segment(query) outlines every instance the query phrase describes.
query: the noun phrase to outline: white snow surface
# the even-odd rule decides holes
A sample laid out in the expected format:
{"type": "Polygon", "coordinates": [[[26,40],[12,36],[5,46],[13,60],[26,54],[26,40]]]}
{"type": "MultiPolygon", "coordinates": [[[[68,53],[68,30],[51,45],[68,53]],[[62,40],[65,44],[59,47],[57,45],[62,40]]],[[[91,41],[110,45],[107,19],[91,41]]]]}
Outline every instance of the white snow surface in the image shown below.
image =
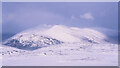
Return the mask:
{"type": "Polygon", "coordinates": [[[61,25],[62,26],[56,25],[54,26],[50,29],[46,31],[46,35],[47,34],[62,41],[69,42],[79,42],[83,43],[81,41],[83,40],[81,38],[85,37],[89,39],[90,40],[94,40],[94,41],[99,43],[103,41],[102,40],[106,38],[103,34],[99,32],[92,29],[84,28],[70,27],[65,26],[61,25]]]}
{"type": "Polygon", "coordinates": [[[5,54],[3,56],[3,65],[6,66],[117,66],[118,64],[118,56],[117,45],[110,44],[106,45],[108,44],[102,44],[98,45],[97,43],[97,45],[91,44],[85,45],[87,44],[81,44],[77,43],[71,44],[67,43],[65,44],[54,46],[46,47],[32,51],[30,51],[22,50],[10,47],[3,47],[4,52],[1,54],[5,54]]]}
{"type": "MultiPolygon", "coordinates": [[[[48,29],[42,31],[38,29],[30,30],[22,32],[10,38],[11,39],[18,39],[23,41],[26,40],[30,41],[29,37],[32,37],[33,34],[39,36],[44,36],[54,38],[58,40],[62,41],[65,43],[49,46],[45,47],[34,50],[31,51],[27,50],[18,49],[13,47],[9,47],[4,45],[3,44],[1,49],[2,49],[1,53],[3,57],[3,65],[6,66],[118,66],[118,46],[117,44],[113,44],[109,42],[105,41],[106,40],[108,39],[105,35],[95,30],[87,28],[83,28],[69,27],[61,25],[56,25],[48,29]],[[20,37],[19,39],[20,35],[24,35],[21,38],[20,37]],[[89,41],[93,41],[94,42],[89,42],[89,41]],[[92,43],[95,42],[97,43],[92,43]]],[[[34,41],[40,40],[39,39],[39,37],[34,37],[31,39],[34,41]]]]}
{"type": "Polygon", "coordinates": [[[20,33],[19,33],[13,37],[12,38],[12,39],[17,38],[19,38],[21,34],[22,35],[24,36],[19,39],[22,40],[30,40],[29,37],[32,37],[34,38],[31,40],[35,41],[39,40],[39,37],[33,37],[33,35],[33,34],[38,36],[42,36],[40,35],[51,37],[64,42],[74,43],[75,42],[88,43],[82,39],[85,38],[89,40],[93,41],[97,43],[107,43],[103,41],[108,38],[103,34],[95,30],[88,28],[81,28],[73,27],[69,27],[62,25],[55,25],[50,28],[45,30],[35,29],[24,31],[20,33]]]}

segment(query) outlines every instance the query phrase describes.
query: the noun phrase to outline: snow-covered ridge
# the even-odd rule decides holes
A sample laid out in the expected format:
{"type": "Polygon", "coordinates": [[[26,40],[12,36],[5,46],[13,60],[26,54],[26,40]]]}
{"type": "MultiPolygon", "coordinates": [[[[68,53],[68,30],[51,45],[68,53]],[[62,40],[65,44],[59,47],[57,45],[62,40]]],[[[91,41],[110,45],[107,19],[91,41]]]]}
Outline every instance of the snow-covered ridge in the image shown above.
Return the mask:
{"type": "Polygon", "coordinates": [[[117,44],[113,44],[108,42],[109,41],[105,35],[95,30],[87,28],[83,28],[69,27],[61,25],[56,25],[52,27],[44,30],[38,29],[33,29],[27,30],[23,32],[17,34],[4,42],[2,43],[5,45],[2,45],[3,47],[0,46],[0,50],[2,50],[0,53],[3,57],[3,65],[6,66],[21,66],[19,65],[24,66],[46,66],[87,66],[85,65],[94,66],[108,66],[112,65],[113,66],[117,66],[118,64],[118,48],[117,44]],[[45,63],[47,62],[52,62],[50,63],[45,63]],[[28,49],[30,50],[25,50],[24,49],[28,49]],[[31,50],[29,49],[31,49],[35,49],[33,50],[31,50]],[[10,46],[12,47],[7,47],[10,46]],[[32,63],[35,62],[37,63],[32,63]]]}
{"type": "Polygon", "coordinates": [[[17,34],[4,42],[2,43],[5,45],[15,47],[21,49],[37,49],[42,47],[46,47],[47,46],[60,44],[65,43],[73,43],[88,44],[95,44],[104,43],[108,43],[109,40],[107,40],[107,37],[103,34],[95,30],[87,28],[83,28],[69,27],[61,25],[56,25],[52,27],[45,30],[35,29],[31,29],[17,34]]]}
{"type": "Polygon", "coordinates": [[[46,35],[48,35],[59,40],[66,42],[77,42],[84,43],[84,39],[87,39],[97,43],[103,43],[105,40],[106,39],[108,38],[103,34],[95,30],[88,28],[84,28],[70,27],[65,26],[61,25],[56,25],[46,31],[46,35]]]}

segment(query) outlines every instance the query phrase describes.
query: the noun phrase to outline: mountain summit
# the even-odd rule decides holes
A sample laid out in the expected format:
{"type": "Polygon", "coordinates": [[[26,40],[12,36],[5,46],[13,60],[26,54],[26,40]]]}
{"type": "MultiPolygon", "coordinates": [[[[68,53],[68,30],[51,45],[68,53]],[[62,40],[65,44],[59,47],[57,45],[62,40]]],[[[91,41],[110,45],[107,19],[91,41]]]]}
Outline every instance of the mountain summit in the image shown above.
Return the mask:
{"type": "Polygon", "coordinates": [[[103,34],[95,30],[87,28],[81,28],[73,27],[69,27],[61,25],[56,25],[54,26],[43,31],[44,30],[36,29],[31,29],[17,34],[4,42],[2,43],[5,45],[18,48],[21,49],[25,49],[32,50],[37,49],[43,47],[54,45],[66,43],[73,43],[88,44],[92,44],[107,43],[108,41],[107,42],[107,37],[103,34]]]}

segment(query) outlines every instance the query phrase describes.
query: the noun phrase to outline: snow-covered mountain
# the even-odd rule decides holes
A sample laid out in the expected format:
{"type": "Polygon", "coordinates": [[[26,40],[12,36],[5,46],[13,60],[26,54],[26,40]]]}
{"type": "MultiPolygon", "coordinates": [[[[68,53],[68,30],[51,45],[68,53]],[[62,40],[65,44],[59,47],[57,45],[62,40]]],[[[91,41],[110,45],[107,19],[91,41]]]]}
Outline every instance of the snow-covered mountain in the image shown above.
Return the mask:
{"type": "Polygon", "coordinates": [[[118,64],[118,48],[117,44],[114,44],[109,42],[110,40],[103,34],[95,30],[87,28],[83,28],[69,27],[61,25],[56,25],[46,29],[42,30],[37,28],[27,30],[17,34],[4,42],[3,43],[2,48],[0,45],[0,50],[2,50],[0,53],[3,57],[3,65],[6,66],[28,66],[87,66],[108,66],[112,65],[113,66],[117,66],[118,64]],[[47,63],[47,62],[51,62],[52,63],[47,63]]]}
{"type": "Polygon", "coordinates": [[[54,25],[56,26],[52,26],[52,27],[45,30],[37,29],[32,29],[19,33],[16,35],[12,37],[4,42],[2,43],[5,45],[18,48],[21,49],[25,49],[32,50],[37,49],[42,47],[46,47],[47,46],[60,44],[65,43],[73,43],[88,44],[97,44],[104,43],[104,44],[109,42],[109,41],[105,35],[95,30],[86,28],[85,28],[69,27],[61,25],[54,25]]]}

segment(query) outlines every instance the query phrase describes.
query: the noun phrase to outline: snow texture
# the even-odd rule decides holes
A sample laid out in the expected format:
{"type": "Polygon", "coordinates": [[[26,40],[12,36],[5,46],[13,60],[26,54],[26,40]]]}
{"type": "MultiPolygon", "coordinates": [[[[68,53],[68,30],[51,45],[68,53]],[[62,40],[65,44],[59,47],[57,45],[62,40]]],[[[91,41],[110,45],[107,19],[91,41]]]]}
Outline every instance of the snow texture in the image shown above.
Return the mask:
{"type": "Polygon", "coordinates": [[[43,30],[37,29],[32,29],[25,31],[21,32],[14,36],[4,42],[3,41],[2,49],[1,47],[2,51],[0,53],[2,54],[3,58],[3,65],[10,66],[117,66],[118,64],[118,46],[117,44],[113,44],[109,42],[110,40],[103,34],[95,30],[87,28],[68,27],[67,26],[59,25],[54,25],[56,26],[52,26],[52,27],[42,31],[43,30]]]}

